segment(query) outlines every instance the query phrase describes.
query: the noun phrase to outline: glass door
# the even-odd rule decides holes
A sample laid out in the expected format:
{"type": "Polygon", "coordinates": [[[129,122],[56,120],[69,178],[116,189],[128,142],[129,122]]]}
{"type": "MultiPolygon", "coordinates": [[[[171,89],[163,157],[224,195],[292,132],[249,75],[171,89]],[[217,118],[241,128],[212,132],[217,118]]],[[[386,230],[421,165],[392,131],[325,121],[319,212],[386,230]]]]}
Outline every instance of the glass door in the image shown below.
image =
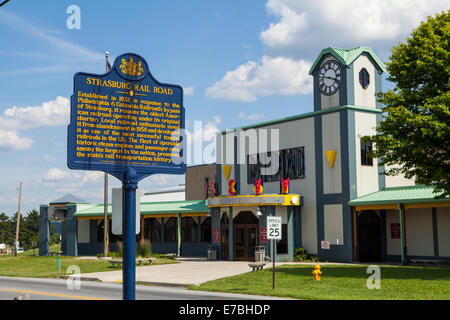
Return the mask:
{"type": "Polygon", "coordinates": [[[246,239],[246,229],[247,228],[243,227],[236,226],[235,231],[235,254],[236,260],[243,260],[247,257],[246,250],[247,252],[245,237],[246,239]]]}

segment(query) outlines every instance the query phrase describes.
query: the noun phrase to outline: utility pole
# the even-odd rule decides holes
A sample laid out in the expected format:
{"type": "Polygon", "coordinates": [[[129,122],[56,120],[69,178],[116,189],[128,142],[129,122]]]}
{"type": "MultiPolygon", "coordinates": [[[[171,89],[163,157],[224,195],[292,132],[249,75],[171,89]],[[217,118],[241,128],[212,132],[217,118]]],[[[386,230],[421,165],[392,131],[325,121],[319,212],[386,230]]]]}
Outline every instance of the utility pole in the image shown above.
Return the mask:
{"type": "Polygon", "coordinates": [[[19,245],[18,246],[19,241],[19,237],[20,219],[21,199],[22,191],[22,182],[20,182],[19,191],[19,198],[18,207],[17,218],[16,229],[15,248],[15,257],[17,257],[17,253],[19,245]]]}
{"type": "MultiPolygon", "coordinates": [[[[108,175],[105,171],[104,176],[104,257],[107,257],[108,253],[108,238],[109,234],[108,221],[108,175]]],[[[105,52],[106,64],[106,72],[108,72],[110,68],[108,60],[109,52],[107,51],[105,52]]]]}

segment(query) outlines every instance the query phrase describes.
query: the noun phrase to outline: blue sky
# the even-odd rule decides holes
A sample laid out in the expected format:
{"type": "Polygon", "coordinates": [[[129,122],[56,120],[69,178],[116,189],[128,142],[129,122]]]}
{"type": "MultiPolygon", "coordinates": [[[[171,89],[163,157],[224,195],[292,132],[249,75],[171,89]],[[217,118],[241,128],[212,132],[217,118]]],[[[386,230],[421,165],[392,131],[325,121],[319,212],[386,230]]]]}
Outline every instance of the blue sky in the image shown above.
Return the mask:
{"type": "MultiPolygon", "coordinates": [[[[111,65],[116,56],[126,52],[136,52],[146,59],[154,77],[162,82],[182,85],[185,89],[184,103],[186,110],[187,128],[193,132],[194,121],[202,121],[203,128],[224,129],[306,112],[312,111],[312,87],[308,69],[322,48],[333,46],[347,49],[362,45],[371,47],[383,62],[388,60],[390,48],[406,38],[427,16],[448,9],[448,2],[439,0],[424,1],[382,0],[351,1],[259,0],[236,1],[232,0],[148,1],[135,0],[126,2],[99,0],[95,1],[57,0],[27,1],[12,0],[0,9],[0,211],[11,215],[17,210],[19,182],[23,181],[22,212],[26,212],[70,192],[81,198],[94,202],[102,202],[103,178],[102,173],[68,170],[66,163],[69,106],[68,101],[73,89],[73,76],[75,72],[103,73],[105,68],[104,53],[109,50],[111,65]],[[81,29],[68,29],[66,23],[70,15],[65,12],[70,5],[78,5],[81,11],[81,29]]],[[[141,192],[174,186],[184,181],[183,176],[155,175],[140,182],[141,192]]],[[[109,186],[120,187],[119,182],[111,176],[109,186]]],[[[383,88],[392,86],[384,80],[383,88]]]]}

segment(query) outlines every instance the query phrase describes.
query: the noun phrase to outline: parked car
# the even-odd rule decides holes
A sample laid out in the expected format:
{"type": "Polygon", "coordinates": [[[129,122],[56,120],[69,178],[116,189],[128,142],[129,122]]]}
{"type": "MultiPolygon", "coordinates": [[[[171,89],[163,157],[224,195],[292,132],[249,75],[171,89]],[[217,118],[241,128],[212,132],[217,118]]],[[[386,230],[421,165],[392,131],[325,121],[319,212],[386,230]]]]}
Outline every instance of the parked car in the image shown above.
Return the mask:
{"type": "MultiPolygon", "coordinates": [[[[24,249],[19,247],[17,250],[17,253],[23,253],[24,251],[24,249]]],[[[13,249],[12,251],[13,255],[15,253],[15,249],[13,249]]]]}

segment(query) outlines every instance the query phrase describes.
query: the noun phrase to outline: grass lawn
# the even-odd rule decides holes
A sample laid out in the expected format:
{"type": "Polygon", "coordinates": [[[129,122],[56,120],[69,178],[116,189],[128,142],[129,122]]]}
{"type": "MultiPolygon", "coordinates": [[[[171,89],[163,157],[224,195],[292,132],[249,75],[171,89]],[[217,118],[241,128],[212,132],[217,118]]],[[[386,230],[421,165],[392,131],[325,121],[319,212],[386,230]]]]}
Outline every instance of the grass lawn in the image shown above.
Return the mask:
{"type": "MultiPolygon", "coordinates": [[[[67,268],[71,265],[75,265],[79,267],[82,273],[100,272],[105,271],[121,270],[121,268],[112,268],[110,264],[107,260],[95,259],[76,259],[76,257],[61,256],[60,258],[61,274],[58,274],[57,260],[58,256],[34,256],[33,250],[28,250],[23,253],[19,253],[17,257],[13,255],[6,255],[0,256],[0,276],[24,277],[47,278],[57,277],[60,275],[66,275],[67,268]]],[[[153,264],[159,264],[176,263],[174,260],[161,258],[157,258],[153,264]]],[[[53,251],[57,251],[60,249],[52,246],[50,250],[53,251]]]]}
{"type": "Polygon", "coordinates": [[[333,299],[370,300],[374,299],[389,300],[401,299],[403,300],[412,299],[427,300],[450,299],[450,268],[429,268],[394,266],[381,266],[381,289],[367,289],[367,279],[371,274],[366,274],[367,266],[359,265],[344,266],[340,265],[321,265],[322,276],[321,281],[314,281],[312,273],[313,265],[284,265],[276,268],[275,279],[275,290],[272,290],[272,269],[264,269],[264,270],[216,280],[205,283],[199,286],[190,286],[189,289],[236,293],[279,296],[300,299],[317,299],[324,300],[333,299]]]}

